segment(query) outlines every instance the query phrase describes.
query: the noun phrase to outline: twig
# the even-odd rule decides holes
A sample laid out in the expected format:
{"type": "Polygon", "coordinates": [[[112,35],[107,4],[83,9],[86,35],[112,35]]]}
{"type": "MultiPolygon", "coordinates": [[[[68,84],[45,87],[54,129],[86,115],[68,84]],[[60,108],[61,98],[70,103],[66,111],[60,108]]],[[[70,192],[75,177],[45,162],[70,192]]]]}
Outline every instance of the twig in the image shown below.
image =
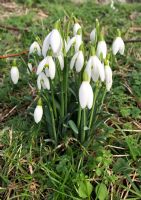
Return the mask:
{"type": "Polygon", "coordinates": [[[22,29],[20,29],[16,27],[7,26],[3,25],[0,25],[0,29],[2,29],[3,31],[3,29],[15,31],[19,31],[17,32],[24,31],[28,32],[30,31],[26,28],[22,29]]]}
{"type": "Polygon", "coordinates": [[[17,57],[24,54],[28,54],[28,50],[26,50],[21,52],[20,52],[16,54],[12,54],[4,55],[0,55],[0,59],[2,59],[12,57],[17,57]]]}

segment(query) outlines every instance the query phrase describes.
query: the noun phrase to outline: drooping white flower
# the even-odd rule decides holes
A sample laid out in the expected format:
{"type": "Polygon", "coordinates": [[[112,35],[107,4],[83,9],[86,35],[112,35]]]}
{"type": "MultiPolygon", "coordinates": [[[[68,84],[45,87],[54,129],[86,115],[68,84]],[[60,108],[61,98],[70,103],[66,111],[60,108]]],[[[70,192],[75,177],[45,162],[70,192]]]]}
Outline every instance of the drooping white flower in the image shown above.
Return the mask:
{"type": "Polygon", "coordinates": [[[90,36],[91,43],[92,42],[94,42],[96,38],[96,28],[95,28],[91,31],[90,36]]]}
{"type": "Polygon", "coordinates": [[[82,35],[76,35],[75,38],[76,38],[75,45],[75,52],[78,52],[80,47],[82,43],[82,35]]]}
{"type": "Polygon", "coordinates": [[[82,28],[81,27],[78,23],[75,23],[73,29],[73,34],[74,36],[77,35],[78,30],[82,28]]]}
{"type": "Polygon", "coordinates": [[[96,55],[94,55],[90,57],[87,63],[85,70],[87,73],[90,79],[91,79],[92,76],[93,81],[96,82],[99,78],[99,76],[102,82],[105,80],[105,74],[104,67],[100,60],[99,59],[96,55]]]}
{"type": "Polygon", "coordinates": [[[105,41],[103,40],[101,41],[99,41],[97,47],[96,55],[100,58],[101,54],[102,54],[104,60],[106,58],[107,52],[107,46],[105,41]]]}
{"type": "Polygon", "coordinates": [[[105,77],[106,87],[107,91],[111,91],[110,90],[112,86],[112,71],[110,66],[108,65],[106,65],[105,68],[105,77]]]}
{"type": "Polygon", "coordinates": [[[41,49],[38,43],[39,42],[34,41],[31,45],[29,49],[29,54],[36,53],[40,56],[41,56],[41,49]]]}
{"type": "Polygon", "coordinates": [[[63,42],[62,43],[62,38],[58,30],[57,29],[53,29],[46,37],[43,43],[42,52],[43,56],[46,57],[48,49],[51,48],[52,51],[54,55],[55,56],[61,55],[60,54],[62,50],[63,42]]]}
{"type": "Polygon", "coordinates": [[[113,41],[112,48],[113,54],[115,55],[119,52],[122,56],[124,54],[125,46],[124,42],[121,37],[115,37],[117,38],[113,41]]]}
{"type": "Polygon", "coordinates": [[[87,106],[90,110],[92,108],[93,102],[93,91],[91,86],[89,82],[87,81],[83,81],[80,87],[79,92],[79,101],[82,109],[86,108],[87,106]]]}
{"type": "Polygon", "coordinates": [[[57,57],[60,65],[61,70],[65,69],[64,68],[64,57],[62,53],[57,57]]]}
{"type": "Polygon", "coordinates": [[[44,68],[45,67],[47,67],[48,73],[50,78],[53,79],[54,79],[56,70],[55,63],[52,57],[53,56],[48,56],[42,60],[39,64],[37,68],[37,70],[36,74],[39,75],[42,71],[44,68]]]}
{"type": "Polygon", "coordinates": [[[81,45],[83,41],[82,40],[82,35],[75,35],[75,36],[71,38],[68,42],[66,46],[66,54],[70,49],[73,44],[74,44],[75,50],[75,52],[78,52],[81,45]]]}
{"type": "Polygon", "coordinates": [[[73,69],[74,65],[75,67],[77,72],[80,72],[83,67],[84,63],[84,56],[82,51],[79,51],[76,53],[75,54],[72,58],[70,64],[70,69],[73,69]]]}
{"type": "Polygon", "coordinates": [[[41,121],[43,114],[43,110],[42,105],[37,105],[34,111],[34,119],[36,123],[39,123],[41,121]]]}
{"type": "Polygon", "coordinates": [[[12,66],[10,73],[12,81],[14,84],[17,84],[19,79],[19,71],[17,67],[18,66],[12,66]]]}
{"type": "Polygon", "coordinates": [[[41,88],[50,90],[50,85],[48,77],[46,76],[44,72],[42,72],[38,75],[37,82],[37,86],[40,91],[41,89],[41,88]]]}

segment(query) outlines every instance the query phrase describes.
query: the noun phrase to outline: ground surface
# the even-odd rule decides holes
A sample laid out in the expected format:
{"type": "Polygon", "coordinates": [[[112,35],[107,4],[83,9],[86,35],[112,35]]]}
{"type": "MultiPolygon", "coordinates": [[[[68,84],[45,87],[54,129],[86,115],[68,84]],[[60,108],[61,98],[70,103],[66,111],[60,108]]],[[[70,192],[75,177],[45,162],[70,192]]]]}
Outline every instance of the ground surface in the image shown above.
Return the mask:
{"type": "MultiPolygon", "coordinates": [[[[104,110],[111,114],[98,132],[100,140],[95,142],[95,146],[89,152],[84,148],[79,146],[77,142],[73,141],[67,141],[54,150],[45,142],[41,132],[40,127],[35,126],[31,115],[33,112],[32,101],[35,97],[35,93],[34,88],[27,89],[26,78],[15,87],[11,83],[9,76],[9,72],[11,65],[11,58],[4,59],[0,59],[0,199],[62,199],[84,199],[78,190],[78,183],[83,182],[83,175],[93,186],[93,191],[90,199],[96,199],[96,195],[100,200],[109,199],[141,199],[141,42],[130,42],[131,39],[136,40],[141,39],[141,4],[116,5],[116,11],[112,10],[109,5],[97,5],[91,2],[81,4],[77,4],[62,0],[58,1],[47,1],[49,2],[27,0],[28,1],[15,1],[2,1],[0,8],[0,55],[4,55],[21,52],[27,49],[37,36],[43,38],[46,34],[46,29],[51,28],[53,23],[59,18],[63,18],[64,15],[74,13],[84,24],[85,30],[87,35],[94,25],[95,18],[98,18],[109,33],[105,39],[111,41],[117,28],[121,29],[124,40],[127,41],[125,55],[119,56],[118,60],[112,68],[114,72],[114,82],[112,90],[107,96],[104,106],[104,110]],[[95,187],[101,183],[105,184],[102,191],[103,198],[98,196],[95,187]],[[108,197],[103,196],[108,192],[108,197]]],[[[26,59],[26,55],[19,59],[20,66],[26,59]]]]}

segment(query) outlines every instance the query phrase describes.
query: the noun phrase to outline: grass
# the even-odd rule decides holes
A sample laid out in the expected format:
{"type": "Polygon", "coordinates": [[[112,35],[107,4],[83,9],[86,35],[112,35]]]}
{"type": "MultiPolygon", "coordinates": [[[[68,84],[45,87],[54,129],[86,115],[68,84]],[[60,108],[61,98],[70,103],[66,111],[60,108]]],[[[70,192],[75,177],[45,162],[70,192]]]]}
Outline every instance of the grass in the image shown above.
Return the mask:
{"type": "MultiPolygon", "coordinates": [[[[95,134],[94,145],[87,149],[78,142],[72,138],[67,138],[63,141],[55,149],[46,138],[46,131],[41,127],[34,124],[32,114],[34,109],[35,95],[34,87],[29,89],[25,76],[15,88],[11,83],[9,76],[9,71],[11,64],[11,59],[0,59],[1,74],[0,107],[1,112],[0,139],[0,199],[48,199],[52,200],[79,199],[98,199],[102,200],[107,199],[119,200],[124,199],[141,199],[141,134],[141,94],[140,90],[141,82],[141,65],[140,60],[141,50],[140,43],[127,43],[125,56],[118,59],[113,67],[114,73],[114,84],[111,93],[107,95],[104,106],[104,111],[111,114],[110,118],[102,124],[100,128],[95,134]]],[[[58,18],[62,18],[67,14],[74,13],[74,15],[84,22],[85,30],[85,35],[87,38],[87,32],[93,28],[95,18],[99,18],[104,26],[105,33],[108,28],[110,32],[106,39],[110,41],[115,34],[116,28],[121,28],[124,39],[136,38],[140,38],[140,32],[133,31],[133,27],[139,27],[141,22],[140,14],[141,4],[116,5],[118,11],[114,12],[107,5],[97,5],[90,1],[81,5],[81,7],[68,1],[49,1],[45,2],[39,1],[26,1],[25,5],[28,9],[28,13],[20,16],[12,16],[2,19],[1,23],[6,27],[6,29],[0,28],[0,37],[1,43],[0,50],[1,54],[14,53],[27,49],[37,36],[44,37],[47,31],[58,18]],[[39,10],[40,10],[49,17],[40,19],[36,16],[39,10]],[[16,31],[7,29],[8,26],[20,29],[16,31]]],[[[19,65],[25,65],[22,61],[28,59],[26,57],[19,57],[19,65]]],[[[19,7],[23,5],[17,1],[19,7]]]]}

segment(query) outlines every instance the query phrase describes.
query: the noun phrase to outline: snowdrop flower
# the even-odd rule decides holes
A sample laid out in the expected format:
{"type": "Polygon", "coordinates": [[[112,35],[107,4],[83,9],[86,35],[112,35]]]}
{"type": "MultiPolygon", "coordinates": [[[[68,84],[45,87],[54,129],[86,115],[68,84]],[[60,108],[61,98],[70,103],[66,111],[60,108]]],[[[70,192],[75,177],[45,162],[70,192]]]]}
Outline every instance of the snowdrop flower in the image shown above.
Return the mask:
{"type": "Polygon", "coordinates": [[[37,52],[38,55],[41,56],[41,49],[38,43],[38,41],[37,43],[36,41],[32,43],[29,49],[29,54],[31,54],[37,52]]]}
{"type": "MultiPolygon", "coordinates": [[[[79,101],[82,109],[86,108],[87,106],[89,110],[90,108],[91,110],[93,103],[93,91],[91,86],[88,80],[88,76],[87,79],[84,79],[80,87],[79,92],[79,101]]],[[[84,73],[86,73],[85,71],[84,73]]]]}
{"type": "Polygon", "coordinates": [[[34,119],[36,123],[39,123],[41,121],[43,114],[43,110],[41,102],[41,99],[40,101],[39,99],[38,104],[35,109],[34,112],[34,119]]]}
{"type": "Polygon", "coordinates": [[[84,56],[82,51],[79,51],[76,53],[75,54],[72,58],[70,64],[70,69],[74,69],[73,68],[75,64],[76,71],[79,72],[80,72],[83,67],[84,63],[84,56]]]}
{"type": "Polygon", "coordinates": [[[56,70],[55,63],[52,57],[50,56],[48,56],[44,58],[39,64],[37,68],[37,70],[36,74],[38,75],[43,71],[44,67],[47,67],[48,74],[51,79],[54,79],[56,70]]]}
{"type": "Polygon", "coordinates": [[[17,84],[19,79],[19,71],[17,67],[18,66],[13,66],[11,69],[10,73],[12,81],[14,84],[17,84]]]}
{"type": "Polygon", "coordinates": [[[41,88],[50,90],[50,85],[48,77],[46,76],[44,72],[41,72],[38,77],[37,80],[37,86],[40,91],[41,89],[41,88]]]}
{"type": "Polygon", "coordinates": [[[125,45],[121,37],[115,37],[117,38],[113,41],[112,48],[113,54],[115,55],[119,52],[122,56],[124,54],[125,46],[125,45]]]}
{"type": "Polygon", "coordinates": [[[87,63],[85,70],[87,73],[89,77],[90,80],[92,76],[93,81],[96,82],[97,82],[97,81],[99,78],[99,76],[102,82],[105,80],[105,75],[104,66],[96,55],[94,55],[90,57],[87,63]]]}
{"type": "Polygon", "coordinates": [[[77,35],[73,37],[72,37],[68,42],[66,46],[66,54],[68,52],[73,44],[75,44],[75,52],[78,52],[80,47],[83,42],[82,39],[82,35],[77,35]]]}
{"type": "Polygon", "coordinates": [[[108,63],[105,67],[105,75],[106,87],[107,91],[111,91],[110,90],[112,86],[112,71],[108,63]]]}
{"type": "Polygon", "coordinates": [[[115,10],[114,1],[112,0],[111,1],[110,7],[114,10],[115,10]]]}
{"type": "Polygon", "coordinates": [[[101,53],[102,55],[104,60],[106,58],[107,50],[107,46],[105,41],[103,40],[102,40],[98,42],[96,54],[100,59],[101,53]]]}
{"type": "Polygon", "coordinates": [[[91,42],[95,42],[96,36],[96,28],[94,28],[90,34],[90,38],[91,42]]]}
{"type": "Polygon", "coordinates": [[[78,23],[75,23],[73,29],[73,34],[74,36],[77,35],[78,30],[82,28],[81,27],[78,23]]]}
{"type": "Polygon", "coordinates": [[[62,38],[58,30],[57,29],[53,29],[46,37],[43,43],[42,52],[43,56],[46,57],[47,52],[49,48],[51,48],[53,52],[54,56],[56,56],[60,55],[62,49],[63,43],[62,38]]]}
{"type": "Polygon", "coordinates": [[[61,70],[65,69],[64,68],[64,57],[62,53],[57,57],[60,65],[61,70]]]}

